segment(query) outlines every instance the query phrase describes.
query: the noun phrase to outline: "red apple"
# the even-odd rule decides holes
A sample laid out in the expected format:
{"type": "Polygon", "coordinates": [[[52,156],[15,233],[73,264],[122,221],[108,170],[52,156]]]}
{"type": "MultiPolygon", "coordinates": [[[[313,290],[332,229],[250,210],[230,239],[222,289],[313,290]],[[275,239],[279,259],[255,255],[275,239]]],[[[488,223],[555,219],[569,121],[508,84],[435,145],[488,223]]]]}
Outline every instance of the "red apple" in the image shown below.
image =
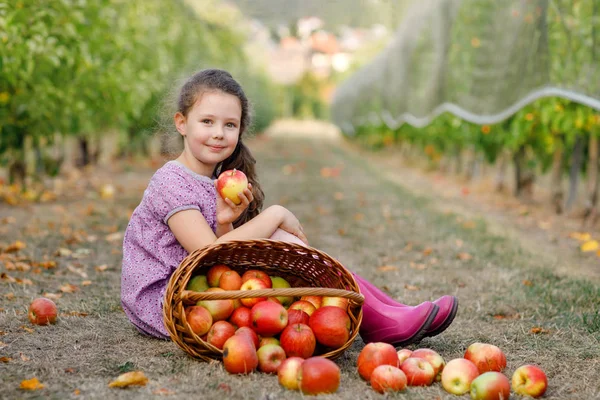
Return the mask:
{"type": "Polygon", "coordinates": [[[477,367],[480,373],[491,371],[502,372],[506,366],[506,358],[503,352],[495,345],[483,343],[472,343],[467,349],[463,357],[473,362],[477,367]]]}
{"type": "Polygon", "coordinates": [[[335,306],[341,308],[345,311],[347,311],[349,301],[347,298],[339,297],[329,297],[326,296],[322,297],[321,307],[330,306],[335,306]]]}
{"type": "Polygon", "coordinates": [[[538,398],[544,394],[547,388],[548,383],[546,375],[542,369],[534,365],[523,365],[515,370],[512,376],[512,389],[515,393],[526,396],[530,396],[534,398],[538,398]]]}
{"type": "Polygon", "coordinates": [[[230,337],[234,335],[236,328],[230,323],[226,321],[216,321],[210,328],[207,335],[207,342],[220,349],[223,349],[224,342],[230,337]]]}
{"type": "Polygon", "coordinates": [[[241,288],[242,282],[241,276],[234,270],[224,271],[221,275],[219,281],[219,287],[225,290],[238,290],[241,288]]]}
{"type": "Polygon", "coordinates": [[[54,324],[56,320],[57,314],[57,307],[55,303],[51,300],[47,298],[41,297],[42,298],[37,298],[31,302],[28,311],[28,317],[31,323],[38,325],[54,324]]]}
{"type": "Polygon", "coordinates": [[[274,344],[268,344],[261,347],[257,350],[258,362],[258,368],[261,372],[274,374],[278,372],[276,371],[286,358],[286,354],[282,347],[278,345],[274,344]]]}
{"type": "Polygon", "coordinates": [[[441,380],[441,374],[445,366],[445,362],[443,358],[438,353],[431,349],[427,348],[419,348],[412,352],[411,357],[423,358],[429,362],[434,369],[435,377],[436,382],[441,380]]]}
{"type": "MultiPolygon", "coordinates": [[[[240,290],[255,290],[268,289],[263,280],[256,278],[251,278],[242,284],[240,290]]],[[[258,297],[256,298],[241,298],[240,300],[244,306],[251,308],[255,305],[260,302],[266,301],[268,297],[258,297]]]]}
{"type": "Polygon", "coordinates": [[[234,309],[229,319],[229,322],[238,327],[244,327],[242,326],[250,327],[252,326],[251,313],[251,309],[247,307],[241,306],[241,307],[234,309]]]}
{"type": "Polygon", "coordinates": [[[279,368],[277,372],[278,376],[278,382],[284,387],[289,390],[299,390],[299,382],[298,378],[302,363],[306,360],[299,357],[289,357],[283,361],[279,368]]]}
{"type": "Polygon", "coordinates": [[[339,348],[345,344],[349,339],[351,322],[347,312],[338,307],[326,306],[318,309],[310,316],[309,325],[313,332],[318,342],[327,347],[335,349],[339,348]]]}
{"type": "Polygon", "coordinates": [[[272,288],[272,282],[270,277],[266,272],[259,270],[247,270],[242,276],[242,283],[244,283],[253,278],[258,279],[263,281],[265,285],[265,288],[272,288]]]}
{"type": "Polygon", "coordinates": [[[323,357],[312,357],[307,359],[302,363],[298,377],[299,381],[299,387],[303,394],[314,395],[322,393],[333,393],[337,391],[340,381],[340,368],[332,361],[323,357]]]}
{"type": "Polygon", "coordinates": [[[207,282],[210,287],[218,287],[220,278],[223,272],[231,270],[231,268],[223,264],[217,264],[210,268],[207,273],[207,282]]]}
{"type": "Polygon", "coordinates": [[[399,367],[399,362],[396,350],[391,344],[380,342],[371,342],[364,347],[359,354],[357,361],[358,374],[364,379],[368,381],[370,380],[372,373],[379,365],[389,365],[395,367],[399,367]]]}
{"type": "Polygon", "coordinates": [[[258,365],[258,358],[256,349],[252,342],[242,335],[233,335],[224,343],[223,350],[223,363],[226,371],[232,374],[246,374],[255,370],[258,365]]]}
{"type": "Polygon", "coordinates": [[[429,386],[434,382],[435,376],[434,368],[432,366],[427,360],[421,358],[409,357],[400,365],[400,369],[404,372],[407,378],[407,384],[410,386],[429,386]]]}
{"type": "Polygon", "coordinates": [[[401,365],[403,361],[410,357],[412,353],[412,350],[404,348],[405,349],[398,350],[397,352],[399,363],[399,365],[401,365]]]}
{"type": "Polygon", "coordinates": [[[294,324],[301,323],[306,325],[310,324],[309,323],[310,316],[305,312],[299,309],[288,309],[288,326],[294,324]]]}
{"type": "Polygon", "coordinates": [[[279,333],[287,326],[288,318],[286,309],[280,304],[268,301],[262,301],[252,307],[251,312],[252,327],[257,334],[264,336],[273,336],[279,333]]]}
{"type": "Polygon", "coordinates": [[[213,321],[212,317],[210,313],[206,308],[199,306],[189,306],[185,308],[186,320],[190,328],[196,335],[201,336],[207,333],[212,325],[213,321]]]}
{"type": "Polygon", "coordinates": [[[403,391],[407,385],[407,378],[403,371],[396,367],[388,365],[380,365],[372,372],[370,380],[371,385],[374,390],[380,393],[403,391]]]}
{"type": "MultiPolygon", "coordinates": [[[[286,288],[290,288],[291,286],[289,282],[285,279],[281,277],[277,276],[272,276],[270,277],[272,284],[272,289],[286,288]]],[[[277,298],[284,307],[288,307],[292,304],[294,300],[294,296],[278,296],[277,298]]]]}
{"type": "Polygon", "coordinates": [[[320,296],[308,295],[307,296],[303,296],[299,299],[302,301],[307,301],[313,304],[315,307],[317,309],[321,307],[322,299],[322,297],[320,296]]]}
{"type": "Polygon", "coordinates": [[[248,186],[248,181],[246,175],[242,171],[235,169],[222,172],[217,179],[216,185],[216,189],[222,198],[229,198],[235,205],[241,204],[241,200],[238,195],[238,194],[243,192],[248,186]]]}
{"type": "MultiPolygon", "coordinates": [[[[199,300],[196,305],[201,306],[207,309],[211,314],[213,321],[225,320],[229,318],[233,312],[234,308],[233,299],[224,299],[222,300],[199,300]]],[[[205,291],[205,293],[210,292],[223,292],[224,290],[220,288],[212,287],[205,291]]]]}
{"type": "Polygon", "coordinates": [[[288,325],[283,331],[280,336],[281,345],[288,357],[299,357],[306,359],[313,355],[316,345],[316,339],[310,327],[304,324],[295,324],[293,325],[288,325]]]}
{"type": "Polygon", "coordinates": [[[196,275],[191,278],[188,282],[186,289],[191,291],[202,292],[209,288],[209,287],[206,275],[196,275]]]}
{"type": "Polygon", "coordinates": [[[448,362],[441,374],[441,383],[443,388],[448,392],[455,395],[462,395],[469,392],[472,381],[480,374],[476,366],[469,360],[462,358],[457,358],[448,362]]]}
{"type": "Polygon", "coordinates": [[[243,337],[250,341],[254,346],[257,350],[259,346],[259,340],[258,336],[254,330],[253,330],[249,327],[241,327],[236,330],[235,335],[238,335],[243,337]]]}
{"type": "Polygon", "coordinates": [[[279,346],[280,346],[280,340],[275,337],[262,337],[260,338],[259,339],[259,344],[258,348],[262,347],[268,344],[275,344],[279,346]]]}
{"type": "Polygon", "coordinates": [[[305,312],[306,312],[310,317],[315,310],[316,312],[316,307],[311,303],[307,301],[299,300],[291,304],[288,310],[295,309],[301,310],[305,312]]]}
{"type": "Polygon", "coordinates": [[[510,393],[510,382],[506,376],[499,372],[492,371],[490,372],[485,372],[474,379],[471,384],[470,390],[471,400],[505,400],[509,399],[510,393]]]}

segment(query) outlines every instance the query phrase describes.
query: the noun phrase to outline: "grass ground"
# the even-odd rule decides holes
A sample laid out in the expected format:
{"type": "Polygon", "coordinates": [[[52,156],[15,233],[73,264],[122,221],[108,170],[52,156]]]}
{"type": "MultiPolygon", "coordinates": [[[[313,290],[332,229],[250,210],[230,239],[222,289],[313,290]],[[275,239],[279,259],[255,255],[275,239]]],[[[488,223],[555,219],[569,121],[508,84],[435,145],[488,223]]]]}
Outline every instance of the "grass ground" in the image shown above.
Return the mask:
{"type": "MultiPolygon", "coordinates": [[[[257,138],[250,143],[259,163],[259,173],[269,204],[283,204],[300,218],[312,245],[328,253],[408,305],[454,293],[461,302],[455,322],[441,335],[423,340],[417,347],[431,347],[448,360],[462,356],[467,346],[476,341],[492,343],[503,349],[508,358],[507,376],[522,364],[534,363],[542,366],[550,381],[546,399],[600,399],[600,284],[597,279],[572,276],[560,265],[547,263],[548,254],[543,255],[513,239],[493,232],[486,220],[440,210],[437,199],[420,194],[382,173],[382,167],[332,142],[305,139],[257,138]]],[[[19,239],[28,247],[2,256],[0,331],[0,398],[186,398],[193,396],[209,399],[294,399],[302,395],[283,390],[274,375],[229,376],[219,363],[206,364],[191,358],[173,343],[140,336],[122,313],[119,300],[122,233],[156,166],[138,165],[115,165],[111,171],[91,171],[68,181],[69,187],[55,202],[17,207],[0,206],[0,245],[5,248],[19,239]],[[29,324],[26,313],[30,300],[43,294],[55,297],[61,315],[56,325],[40,327],[29,324]],[[107,384],[123,372],[141,369],[149,379],[147,386],[124,389],[109,388],[107,384]],[[113,182],[117,189],[114,199],[100,199],[97,189],[105,182],[113,182]],[[32,392],[19,389],[20,381],[35,377],[46,387],[32,392]],[[44,261],[57,261],[55,267],[44,261]]],[[[364,343],[358,338],[337,362],[343,374],[339,392],[323,398],[340,399],[382,399],[356,373],[356,359],[364,343]]],[[[401,399],[455,399],[438,385],[426,388],[413,388],[389,397],[401,399]]]]}

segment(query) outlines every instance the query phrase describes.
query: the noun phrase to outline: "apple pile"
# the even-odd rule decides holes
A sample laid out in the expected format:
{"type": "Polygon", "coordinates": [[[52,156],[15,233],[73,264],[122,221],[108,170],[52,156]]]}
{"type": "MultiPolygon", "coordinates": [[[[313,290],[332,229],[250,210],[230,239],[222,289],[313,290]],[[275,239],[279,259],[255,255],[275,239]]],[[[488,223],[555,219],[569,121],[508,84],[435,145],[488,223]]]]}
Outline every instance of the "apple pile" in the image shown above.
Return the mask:
{"type": "MultiPolygon", "coordinates": [[[[461,395],[469,393],[473,400],[505,400],[510,397],[511,383],[502,372],[506,367],[506,358],[501,349],[494,345],[483,343],[473,343],[467,349],[463,358],[454,359],[446,363],[442,356],[432,349],[420,348],[413,351],[409,349],[396,350],[392,345],[384,343],[369,343],[360,352],[357,362],[358,374],[370,383],[373,389],[380,393],[402,391],[408,386],[428,386],[440,381],[442,386],[450,394],[461,395]]],[[[523,365],[515,370],[512,376],[512,390],[517,394],[537,398],[545,393],[547,386],[547,377],[541,369],[534,365],[523,365]]]]}
{"type": "MultiPolygon", "coordinates": [[[[202,300],[185,308],[185,316],[190,329],[204,341],[223,351],[223,361],[226,371],[233,374],[244,374],[257,370],[261,372],[274,374],[288,360],[280,379],[282,386],[291,389],[300,389],[307,394],[335,392],[339,384],[339,367],[333,362],[319,355],[339,348],[346,344],[350,336],[351,321],[348,312],[348,299],[340,297],[312,296],[293,297],[289,296],[267,297],[218,300],[202,300]]],[[[290,282],[279,276],[271,276],[264,271],[253,269],[245,271],[242,275],[227,265],[219,264],[211,267],[205,274],[193,276],[186,286],[187,290],[202,292],[241,290],[255,290],[273,288],[291,288],[290,282]]]]}

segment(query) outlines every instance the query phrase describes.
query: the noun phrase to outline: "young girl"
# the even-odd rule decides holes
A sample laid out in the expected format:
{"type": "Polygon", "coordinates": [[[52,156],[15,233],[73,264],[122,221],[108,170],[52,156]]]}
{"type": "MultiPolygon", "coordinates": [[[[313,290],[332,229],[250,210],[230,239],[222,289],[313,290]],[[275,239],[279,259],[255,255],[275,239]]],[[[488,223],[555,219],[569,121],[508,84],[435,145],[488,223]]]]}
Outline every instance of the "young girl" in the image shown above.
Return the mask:
{"type": "MultiPolygon", "coordinates": [[[[126,315],[141,333],[164,339],[169,338],[162,316],[162,300],[170,277],[186,256],[194,250],[216,242],[240,239],[270,238],[309,245],[298,218],[285,208],[275,205],[261,211],[264,197],[255,173],[255,160],[242,140],[251,120],[249,103],[241,87],[227,71],[207,68],[188,79],[181,89],[174,118],[175,127],[183,139],[183,150],[177,159],[168,162],[153,175],[139,205],[132,215],[124,236],[121,293],[121,302],[126,315]],[[238,194],[242,202],[238,205],[218,195],[215,188],[215,179],[220,172],[234,168],[243,171],[249,179],[248,188],[238,194]]],[[[456,312],[457,302],[455,297],[448,296],[413,307],[400,304],[354,273],[365,299],[360,335],[365,342],[382,341],[402,346],[439,333],[451,323],[456,312]]]]}

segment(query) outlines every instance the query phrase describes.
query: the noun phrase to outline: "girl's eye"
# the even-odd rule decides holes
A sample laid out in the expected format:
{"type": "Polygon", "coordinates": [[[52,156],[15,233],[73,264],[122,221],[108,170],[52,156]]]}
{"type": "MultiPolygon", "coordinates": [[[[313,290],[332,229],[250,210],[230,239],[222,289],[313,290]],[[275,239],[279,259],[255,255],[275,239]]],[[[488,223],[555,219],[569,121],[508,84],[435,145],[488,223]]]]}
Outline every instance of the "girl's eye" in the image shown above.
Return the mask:
{"type": "Polygon", "coordinates": [[[237,126],[233,123],[229,123],[226,125],[230,128],[234,128],[237,126]]]}
{"type": "Polygon", "coordinates": [[[204,123],[208,124],[212,122],[210,119],[205,119],[201,121],[203,122],[201,123],[204,123]]]}

